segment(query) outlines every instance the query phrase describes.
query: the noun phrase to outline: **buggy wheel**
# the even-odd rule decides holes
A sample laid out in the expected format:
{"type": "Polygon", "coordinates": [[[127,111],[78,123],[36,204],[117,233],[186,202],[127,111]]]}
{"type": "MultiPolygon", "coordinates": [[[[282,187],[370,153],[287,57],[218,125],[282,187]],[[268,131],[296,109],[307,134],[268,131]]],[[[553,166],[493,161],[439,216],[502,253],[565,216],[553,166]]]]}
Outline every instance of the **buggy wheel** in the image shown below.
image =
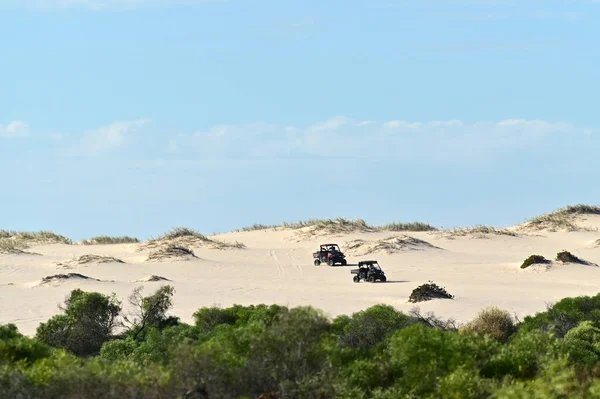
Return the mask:
{"type": "Polygon", "coordinates": [[[333,260],[329,260],[328,263],[329,266],[333,266],[334,264],[333,260]]]}
{"type": "Polygon", "coordinates": [[[360,278],[358,276],[354,276],[353,279],[353,280],[355,283],[359,283],[360,282],[360,278]]]}
{"type": "Polygon", "coordinates": [[[342,266],[346,266],[347,265],[347,261],[345,259],[343,260],[342,260],[341,264],[342,266]]]}
{"type": "Polygon", "coordinates": [[[314,261],[314,265],[316,266],[319,266],[321,263],[319,259],[317,259],[314,261]]]}
{"type": "Polygon", "coordinates": [[[374,276],[370,276],[368,279],[368,280],[370,283],[374,283],[375,282],[375,278],[374,276]]]}
{"type": "Polygon", "coordinates": [[[386,280],[387,280],[385,276],[382,276],[380,279],[381,282],[386,282],[386,280]]]}

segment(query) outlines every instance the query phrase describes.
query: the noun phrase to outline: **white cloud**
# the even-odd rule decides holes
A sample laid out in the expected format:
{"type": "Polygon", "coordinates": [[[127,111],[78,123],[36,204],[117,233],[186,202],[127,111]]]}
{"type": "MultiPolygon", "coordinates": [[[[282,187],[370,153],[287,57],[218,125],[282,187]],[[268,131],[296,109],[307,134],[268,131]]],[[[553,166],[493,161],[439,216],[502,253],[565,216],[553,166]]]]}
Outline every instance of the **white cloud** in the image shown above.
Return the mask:
{"type": "Polygon", "coordinates": [[[123,146],[126,143],[127,135],[134,130],[143,126],[150,121],[146,119],[137,119],[139,120],[114,122],[108,126],[84,132],[81,138],[74,143],[66,152],[71,155],[92,156],[113,149],[123,146]]]}
{"type": "MultiPolygon", "coordinates": [[[[560,148],[556,144],[593,136],[593,130],[587,127],[581,127],[573,124],[538,120],[510,119],[493,122],[468,123],[458,120],[412,121],[400,120],[378,121],[359,121],[340,116],[304,127],[283,126],[264,124],[215,126],[207,131],[177,137],[177,148],[178,154],[195,155],[204,158],[273,158],[289,156],[302,156],[332,158],[345,157],[352,159],[367,158],[392,158],[406,160],[456,161],[494,158],[496,154],[517,151],[534,152],[551,145],[560,153],[560,148]]],[[[176,149],[171,142],[170,149],[176,149]]]]}
{"type": "Polygon", "coordinates": [[[5,138],[23,137],[29,135],[29,124],[26,122],[17,120],[8,123],[7,125],[0,125],[0,137],[5,138]]]}

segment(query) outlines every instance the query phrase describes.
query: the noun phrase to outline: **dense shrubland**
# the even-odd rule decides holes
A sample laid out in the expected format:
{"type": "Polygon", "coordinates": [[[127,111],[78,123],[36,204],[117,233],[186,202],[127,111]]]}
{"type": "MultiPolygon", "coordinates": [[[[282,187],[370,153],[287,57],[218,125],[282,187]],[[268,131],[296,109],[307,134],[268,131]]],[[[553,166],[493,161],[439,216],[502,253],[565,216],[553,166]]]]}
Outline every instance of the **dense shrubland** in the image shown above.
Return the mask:
{"type": "Polygon", "coordinates": [[[23,398],[317,398],[383,399],[392,398],[596,398],[600,389],[600,295],[563,299],[546,310],[519,321],[502,309],[484,309],[472,322],[459,326],[431,315],[424,316],[417,310],[404,314],[387,305],[377,305],[349,316],[330,318],[312,307],[289,308],[276,305],[233,306],[229,308],[202,307],[193,314],[193,323],[187,325],[168,313],[175,293],[172,287],[165,285],[146,296],[137,288],[127,300],[131,306],[125,307],[117,297],[78,290],[71,291],[59,314],[39,326],[35,338],[25,337],[12,324],[0,326],[0,397],[23,398]]]}

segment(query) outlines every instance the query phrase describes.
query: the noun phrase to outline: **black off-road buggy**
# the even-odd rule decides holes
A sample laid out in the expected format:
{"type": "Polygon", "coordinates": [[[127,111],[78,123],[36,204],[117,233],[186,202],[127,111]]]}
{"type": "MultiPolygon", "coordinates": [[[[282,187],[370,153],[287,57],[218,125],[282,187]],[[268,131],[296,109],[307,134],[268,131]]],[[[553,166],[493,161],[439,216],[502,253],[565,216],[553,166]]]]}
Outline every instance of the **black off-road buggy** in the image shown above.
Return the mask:
{"type": "Polygon", "coordinates": [[[384,283],[387,279],[384,272],[375,260],[370,260],[368,261],[361,261],[358,263],[359,269],[351,269],[351,274],[354,274],[353,280],[356,284],[362,280],[364,280],[372,283],[378,280],[384,283]]]}
{"type": "Polygon", "coordinates": [[[330,267],[336,264],[340,264],[344,267],[347,263],[344,255],[337,244],[322,244],[319,251],[313,253],[314,263],[315,266],[318,266],[322,263],[327,263],[330,267]]]}

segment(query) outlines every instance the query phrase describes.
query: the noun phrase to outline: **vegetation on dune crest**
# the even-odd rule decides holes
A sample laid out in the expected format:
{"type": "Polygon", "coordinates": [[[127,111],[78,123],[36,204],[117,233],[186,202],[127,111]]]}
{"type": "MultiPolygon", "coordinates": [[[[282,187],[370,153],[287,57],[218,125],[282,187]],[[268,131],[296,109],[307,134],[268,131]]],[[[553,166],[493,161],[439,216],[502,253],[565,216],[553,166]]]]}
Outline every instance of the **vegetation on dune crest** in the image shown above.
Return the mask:
{"type": "Polygon", "coordinates": [[[453,239],[457,237],[480,238],[487,238],[491,235],[517,237],[518,234],[510,230],[503,228],[497,228],[490,226],[481,225],[477,225],[472,227],[441,230],[437,234],[442,237],[450,239],[453,239]]]}
{"type": "Polygon", "coordinates": [[[240,242],[231,243],[211,238],[194,229],[186,227],[176,227],[156,238],[150,239],[149,241],[139,244],[141,249],[146,248],[154,248],[171,245],[182,245],[193,246],[197,245],[202,246],[207,246],[216,249],[243,249],[247,247],[244,244],[240,242]]]}
{"type": "Polygon", "coordinates": [[[193,322],[189,325],[168,314],[173,305],[174,289],[166,284],[145,297],[139,287],[129,297],[128,312],[115,296],[77,290],[71,291],[59,313],[40,325],[34,338],[22,336],[14,324],[0,325],[0,397],[23,398],[35,397],[67,399],[85,397],[120,398],[260,398],[264,399],[313,398],[385,399],[390,398],[595,398],[600,389],[600,296],[567,298],[521,321],[514,320],[508,312],[498,308],[484,309],[470,322],[458,328],[453,323],[415,310],[407,314],[386,305],[376,305],[353,314],[329,318],[313,307],[288,307],[276,305],[235,305],[228,308],[202,307],[193,314],[193,322]]]}
{"type": "Polygon", "coordinates": [[[256,224],[236,230],[236,232],[243,232],[281,228],[284,228],[297,230],[309,227],[315,230],[321,230],[327,233],[374,232],[387,231],[392,231],[399,232],[404,231],[409,232],[416,232],[435,231],[437,228],[426,223],[418,222],[414,222],[404,223],[396,222],[381,226],[377,226],[371,225],[362,219],[334,218],[336,219],[311,219],[303,221],[293,222],[285,222],[280,225],[272,225],[256,224]]]}
{"type": "Polygon", "coordinates": [[[83,245],[102,245],[119,244],[136,243],[140,243],[139,239],[134,237],[124,236],[115,237],[109,236],[96,236],[98,237],[93,237],[87,240],[82,240],[81,243],[83,245]]]}
{"type": "Polygon", "coordinates": [[[560,208],[552,212],[540,215],[529,220],[521,228],[537,230],[548,229],[552,231],[561,230],[571,231],[584,230],[574,222],[580,217],[586,215],[600,215],[600,206],[592,205],[578,204],[576,205],[571,205],[560,208]]]}
{"type": "Polygon", "coordinates": [[[63,244],[72,244],[72,240],[64,236],[55,233],[50,231],[42,231],[30,232],[6,230],[0,230],[0,238],[8,239],[12,239],[26,244],[52,244],[56,243],[63,244]]]}
{"type": "Polygon", "coordinates": [[[150,253],[147,260],[150,261],[159,261],[171,258],[184,258],[182,259],[191,258],[197,258],[193,251],[185,246],[173,244],[170,244],[165,247],[160,248],[157,250],[150,253]]]}

